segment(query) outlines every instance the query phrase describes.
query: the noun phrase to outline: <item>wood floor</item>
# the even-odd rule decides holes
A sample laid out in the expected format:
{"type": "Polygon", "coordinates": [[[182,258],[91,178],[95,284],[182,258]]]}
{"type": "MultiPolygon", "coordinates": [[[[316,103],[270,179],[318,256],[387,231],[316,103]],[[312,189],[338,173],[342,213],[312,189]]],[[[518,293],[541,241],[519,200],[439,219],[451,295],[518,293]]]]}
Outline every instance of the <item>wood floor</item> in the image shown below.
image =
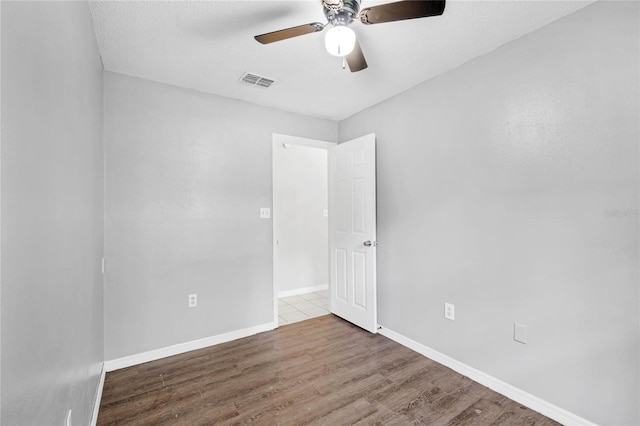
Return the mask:
{"type": "Polygon", "coordinates": [[[191,425],[232,424],[299,425],[308,423],[322,425],[412,425],[557,425],[559,424],[498,394],[447,368],[380,335],[372,335],[332,315],[328,315],[281,327],[277,330],[113,372],[107,374],[99,413],[98,425],[191,425]]]}

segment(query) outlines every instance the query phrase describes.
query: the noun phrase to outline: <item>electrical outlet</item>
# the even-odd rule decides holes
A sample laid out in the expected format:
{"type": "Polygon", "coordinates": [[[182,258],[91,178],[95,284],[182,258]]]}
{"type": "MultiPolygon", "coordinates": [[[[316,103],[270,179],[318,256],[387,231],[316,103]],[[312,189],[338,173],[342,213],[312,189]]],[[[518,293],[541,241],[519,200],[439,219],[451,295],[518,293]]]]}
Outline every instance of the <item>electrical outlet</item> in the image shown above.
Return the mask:
{"type": "Polygon", "coordinates": [[[445,302],[444,314],[445,318],[451,320],[455,320],[455,307],[453,304],[445,302]]]}
{"type": "Polygon", "coordinates": [[[73,410],[69,409],[66,414],[65,419],[65,426],[72,426],[72,411],[73,410]]]}
{"type": "Polygon", "coordinates": [[[527,342],[527,327],[524,325],[518,323],[514,323],[514,340],[521,343],[526,344],[527,342]]]}
{"type": "Polygon", "coordinates": [[[191,307],[197,307],[197,294],[189,294],[188,299],[188,306],[191,307]]]}
{"type": "Polygon", "coordinates": [[[262,219],[268,219],[271,217],[270,214],[270,208],[266,207],[262,207],[264,208],[260,208],[260,216],[258,216],[262,219]]]}

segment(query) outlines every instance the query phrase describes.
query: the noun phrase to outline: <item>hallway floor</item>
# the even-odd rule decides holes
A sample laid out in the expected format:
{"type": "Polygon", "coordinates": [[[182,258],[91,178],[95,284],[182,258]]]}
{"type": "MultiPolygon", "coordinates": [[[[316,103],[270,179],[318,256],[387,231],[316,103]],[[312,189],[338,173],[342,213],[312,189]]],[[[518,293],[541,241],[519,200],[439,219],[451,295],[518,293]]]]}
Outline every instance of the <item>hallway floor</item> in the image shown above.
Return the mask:
{"type": "Polygon", "coordinates": [[[308,293],[295,296],[284,297],[278,299],[278,325],[280,326],[301,321],[319,316],[329,314],[328,290],[324,290],[318,292],[308,293]]]}

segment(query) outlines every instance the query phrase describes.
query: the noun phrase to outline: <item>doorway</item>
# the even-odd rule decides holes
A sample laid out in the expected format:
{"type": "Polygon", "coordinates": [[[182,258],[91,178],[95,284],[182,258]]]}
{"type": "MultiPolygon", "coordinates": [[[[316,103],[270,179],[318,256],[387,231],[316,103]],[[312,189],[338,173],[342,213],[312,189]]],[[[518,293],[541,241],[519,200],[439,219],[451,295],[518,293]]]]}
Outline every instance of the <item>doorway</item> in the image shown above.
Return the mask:
{"type": "Polygon", "coordinates": [[[272,158],[273,162],[273,254],[274,312],[274,323],[280,326],[329,313],[328,208],[328,151],[335,143],[273,133],[272,158]]]}

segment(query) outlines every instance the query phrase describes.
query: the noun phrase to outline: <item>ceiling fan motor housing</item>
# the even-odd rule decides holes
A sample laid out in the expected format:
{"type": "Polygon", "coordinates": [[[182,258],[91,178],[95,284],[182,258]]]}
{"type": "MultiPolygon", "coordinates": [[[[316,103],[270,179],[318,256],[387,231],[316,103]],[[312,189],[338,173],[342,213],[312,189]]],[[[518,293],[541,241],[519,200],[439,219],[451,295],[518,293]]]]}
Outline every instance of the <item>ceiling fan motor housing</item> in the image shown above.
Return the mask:
{"type": "Polygon", "coordinates": [[[357,15],[359,11],[360,5],[360,0],[342,0],[343,5],[341,9],[336,10],[332,8],[323,7],[324,13],[328,21],[332,25],[349,25],[357,15]]]}

